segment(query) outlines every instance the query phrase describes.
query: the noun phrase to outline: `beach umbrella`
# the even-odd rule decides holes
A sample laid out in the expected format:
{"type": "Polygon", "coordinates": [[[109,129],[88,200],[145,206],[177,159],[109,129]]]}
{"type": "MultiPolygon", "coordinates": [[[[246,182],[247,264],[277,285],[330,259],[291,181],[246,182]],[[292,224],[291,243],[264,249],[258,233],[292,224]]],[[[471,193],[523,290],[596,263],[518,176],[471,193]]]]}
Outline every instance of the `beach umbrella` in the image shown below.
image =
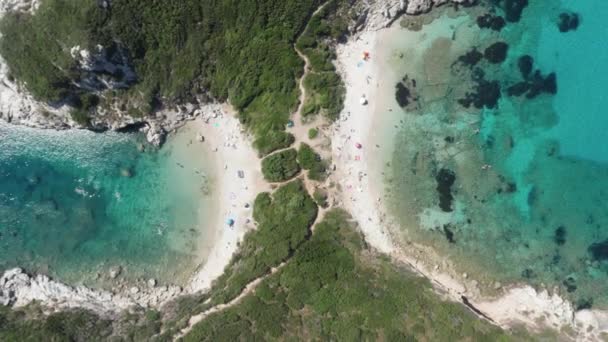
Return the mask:
{"type": "Polygon", "coordinates": [[[232,227],[233,225],[234,227],[235,221],[234,219],[233,219],[228,219],[226,222],[228,226],[232,227]]]}
{"type": "Polygon", "coordinates": [[[294,127],[294,122],[291,120],[289,120],[287,124],[287,127],[290,128],[294,127]]]}
{"type": "Polygon", "coordinates": [[[357,149],[361,149],[363,147],[362,144],[358,143],[356,143],[355,146],[357,149]]]}

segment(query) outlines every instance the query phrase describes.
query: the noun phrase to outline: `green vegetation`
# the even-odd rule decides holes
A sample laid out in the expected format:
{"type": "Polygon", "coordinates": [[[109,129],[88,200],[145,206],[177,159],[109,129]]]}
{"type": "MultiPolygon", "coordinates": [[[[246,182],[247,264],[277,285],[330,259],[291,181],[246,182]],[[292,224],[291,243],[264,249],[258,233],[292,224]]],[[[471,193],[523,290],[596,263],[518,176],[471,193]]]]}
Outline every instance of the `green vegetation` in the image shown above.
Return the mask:
{"type": "Polygon", "coordinates": [[[313,198],[315,202],[319,206],[323,208],[327,208],[328,206],[328,195],[326,191],[321,189],[316,188],[313,194],[313,198]]]}
{"type": "Polygon", "coordinates": [[[40,307],[33,304],[23,309],[11,309],[0,305],[0,341],[106,341],[110,340],[121,341],[147,341],[152,336],[160,332],[161,322],[159,313],[151,310],[144,312],[125,313],[113,321],[99,317],[91,312],[80,309],[63,311],[45,316],[40,307]]]}
{"type": "Polygon", "coordinates": [[[10,67],[11,76],[27,85],[27,89],[37,98],[47,101],[58,101],[77,91],[72,82],[82,77],[82,72],[77,69],[77,62],[70,56],[70,49],[75,46],[88,47],[93,33],[90,29],[90,21],[93,7],[89,5],[95,2],[89,1],[44,0],[38,11],[41,15],[33,15],[22,13],[15,13],[6,15],[1,24],[0,29],[4,38],[0,42],[0,51],[10,67]]]}
{"type": "Polygon", "coordinates": [[[263,156],[271,153],[278,150],[289,147],[295,142],[295,138],[292,134],[276,130],[278,131],[270,131],[266,134],[261,136],[254,142],[254,146],[259,152],[263,156]]]}
{"type": "Polygon", "coordinates": [[[73,120],[77,123],[83,126],[87,126],[89,124],[90,120],[89,114],[85,110],[76,108],[75,108],[70,111],[70,115],[72,119],[73,120]]]}
{"type": "Polygon", "coordinates": [[[301,181],[297,180],[283,186],[272,194],[266,193],[259,194],[255,200],[253,216],[259,225],[257,230],[246,238],[234,260],[217,281],[217,287],[221,288],[213,298],[215,303],[223,303],[235,297],[240,293],[246,284],[258,277],[269,272],[271,268],[277,266],[291,256],[296,249],[310,236],[310,227],[317,216],[317,208],[313,201],[307,193],[301,181]]]}
{"type": "Polygon", "coordinates": [[[241,293],[247,284],[257,278],[270,272],[271,268],[290,258],[293,254],[310,236],[310,229],[317,215],[317,207],[299,179],[281,187],[272,194],[266,193],[259,194],[254,203],[254,210],[253,215],[258,225],[257,229],[246,235],[237,253],[225,270],[222,276],[218,278],[209,294],[183,297],[178,300],[167,308],[166,321],[167,339],[179,328],[184,326],[191,315],[202,312],[212,306],[230,301],[241,293]]]}
{"type": "Polygon", "coordinates": [[[302,143],[300,147],[298,152],[297,159],[299,163],[302,168],[309,171],[308,176],[311,180],[321,181],[325,179],[326,175],[326,166],[325,162],[321,159],[320,155],[315,152],[308,144],[302,143]]]}
{"type": "MultiPolygon", "coordinates": [[[[0,341],[172,341],[178,327],[182,327],[190,316],[211,305],[233,299],[243,288],[231,290],[233,282],[247,283],[285,260],[289,260],[279,271],[265,278],[254,291],[237,304],[207,317],[193,328],[183,341],[318,340],[352,341],[357,340],[419,341],[528,341],[533,339],[522,331],[505,332],[476,317],[462,305],[442,300],[433,290],[430,283],[371,251],[344,211],[334,210],[327,213],[323,221],[317,225],[311,237],[309,228],[317,213],[300,182],[296,181],[281,188],[272,195],[262,193],[256,201],[255,215],[260,224],[259,229],[247,235],[242,250],[227,269],[225,274],[208,295],[179,298],[179,325],[172,321],[169,312],[162,315],[155,311],[126,313],[114,321],[100,318],[84,310],[72,310],[45,316],[35,304],[21,311],[0,307],[0,341]],[[255,268],[258,275],[251,274],[248,281],[240,273],[250,274],[255,268]],[[210,297],[212,303],[203,304],[210,297]]],[[[546,340],[555,340],[555,335],[547,335],[546,340]]]]}
{"type": "Polygon", "coordinates": [[[298,152],[294,149],[289,149],[271,155],[262,160],[262,171],[264,178],[270,182],[284,182],[296,176],[301,171],[297,161],[298,152]]]}
{"type": "Polygon", "coordinates": [[[348,33],[347,16],[345,12],[347,8],[347,3],[339,0],[330,0],[324,5],[323,9],[311,18],[307,28],[298,41],[296,46],[309,60],[311,69],[304,81],[307,96],[305,100],[302,115],[307,116],[321,114],[333,121],[337,119],[343,107],[345,92],[343,81],[337,73],[332,62],[336,58],[333,46],[336,42],[343,40],[348,33]]]}
{"type": "Polygon", "coordinates": [[[196,326],[184,340],[189,341],[280,340],[328,340],[345,341],[368,340],[410,341],[490,341],[527,340],[525,336],[512,337],[495,327],[479,319],[461,305],[441,300],[433,291],[427,281],[395,266],[388,260],[380,258],[365,248],[365,243],[348,220],[347,214],[341,211],[333,211],[328,213],[324,221],[318,224],[311,239],[301,245],[287,265],[278,272],[266,278],[253,293],[247,296],[237,305],[210,316],[196,326]]]}
{"type": "Polygon", "coordinates": [[[303,62],[292,47],[311,15],[323,0],[249,0],[237,1],[227,0],[209,1],[185,0],[176,2],[167,0],[113,0],[107,9],[100,7],[97,0],[45,0],[35,15],[16,13],[7,14],[0,27],[4,37],[0,44],[0,51],[9,65],[12,75],[28,88],[38,99],[53,101],[79,95],[84,91],[74,88],[73,81],[77,81],[84,75],[70,55],[70,49],[77,45],[83,48],[90,48],[100,44],[110,53],[120,48],[126,50],[139,81],[127,91],[119,92],[117,96],[129,107],[154,108],[159,104],[179,103],[203,94],[209,94],[221,101],[227,100],[238,110],[241,120],[251,128],[256,138],[255,146],[264,154],[289,145],[290,138],[282,132],[298,100],[297,79],[303,74],[303,62]]]}
{"type": "Polygon", "coordinates": [[[318,129],[314,128],[310,128],[308,132],[308,138],[312,140],[316,138],[317,137],[319,133],[318,129]]]}

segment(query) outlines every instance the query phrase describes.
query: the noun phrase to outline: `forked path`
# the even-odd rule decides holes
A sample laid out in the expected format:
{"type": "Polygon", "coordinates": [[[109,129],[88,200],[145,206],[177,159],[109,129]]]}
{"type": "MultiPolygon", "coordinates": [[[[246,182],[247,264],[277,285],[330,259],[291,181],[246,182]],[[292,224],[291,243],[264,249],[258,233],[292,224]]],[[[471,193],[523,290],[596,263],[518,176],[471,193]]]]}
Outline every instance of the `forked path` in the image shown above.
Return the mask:
{"type": "MultiPolygon", "coordinates": [[[[202,321],[207,317],[212,314],[220,312],[236,305],[242,301],[247,295],[251,294],[262,281],[281,270],[290,260],[286,260],[277,266],[271,269],[271,271],[259,277],[248,283],[240,294],[229,302],[214,306],[201,313],[190,317],[187,327],[181,330],[174,338],[174,340],[179,340],[188,334],[196,324],[202,321]]],[[[308,136],[308,130],[316,126],[318,118],[305,124],[302,120],[302,113],[306,99],[305,79],[310,71],[310,63],[308,57],[299,50],[294,43],[294,49],[298,55],[304,62],[304,72],[298,83],[300,91],[299,103],[296,110],[291,116],[296,125],[290,131],[295,137],[294,145],[299,147],[301,143],[310,143],[308,136]]],[[[315,190],[315,181],[309,179],[307,172],[303,170],[301,174],[298,178],[302,180],[309,195],[312,197],[315,190]]],[[[318,212],[314,221],[311,226],[311,233],[314,233],[315,226],[323,219],[328,209],[318,206],[318,212]]],[[[311,18],[318,14],[329,3],[327,2],[315,10],[311,16],[311,18]]],[[[293,181],[293,179],[288,181],[280,183],[271,183],[274,185],[281,185],[293,181]]],[[[302,32],[301,35],[307,31],[310,20],[302,32]]],[[[273,152],[277,153],[286,149],[273,152]]]]}

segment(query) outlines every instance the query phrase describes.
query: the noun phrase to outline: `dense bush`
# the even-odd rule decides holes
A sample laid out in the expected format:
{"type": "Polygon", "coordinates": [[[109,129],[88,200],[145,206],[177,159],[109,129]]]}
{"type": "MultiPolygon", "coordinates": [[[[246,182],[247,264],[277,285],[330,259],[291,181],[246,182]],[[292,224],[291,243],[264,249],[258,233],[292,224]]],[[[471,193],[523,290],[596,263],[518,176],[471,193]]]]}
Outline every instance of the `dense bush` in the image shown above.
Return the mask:
{"type": "Polygon", "coordinates": [[[311,69],[304,81],[304,86],[307,92],[307,96],[304,103],[303,116],[321,114],[332,120],[337,119],[343,107],[345,88],[342,80],[336,71],[333,62],[336,57],[333,45],[344,39],[348,32],[347,27],[347,17],[348,3],[340,0],[329,0],[321,11],[312,17],[305,31],[298,41],[296,46],[308,57],[311,69]]]}
{"type": "Polygon", "coordinates": [[[297,175],[300,171],[300,167],[297,161],[298,152],[294,149],[289,149],[271,155],[262,160],[262,172],[265,179],[271,182],[282,182],[290,179],[297,175]]]}
{"type": "Polygon", "coordinates": [[[288,146],[285,136],[276,136],[268,140],[264,136],[283,130],[297,102],[298,92],[296,80],[303,74],[303,62],[295,52],[293,46],[313,11],[321,4],[322,0],[244,0],[240,1],[226,0],[209,1],[189,0],[178,1],[160,0],[114,0],[106,10],[95,0],[45,0],[34,16],[17,13],[8,14],[2,24],[3,37],[0,47],[13,76],[25,84],[35,96],[43,100],[59,100],[74,90],[71,84],[81,76],[70,54],[71,47],[78,45],[86,49],[99,44],[111,50],[119,46],[126,49],[138,77],[138,83],[122,95],[148,101],[147,106],[154,108],[153,102],[176,103],[207,92],[220,100],[228,100],[239,112],[241,120],[254,130],[256,138],[256,148],[265,152],[288,146]]]}
{"type": "Polygon", "coordinates": [[[461,305],[441,300],[433,291],[429,282],[397,267],[385,259],[379,258],[366,249],[362,237],[349,222],[346,213],[332,210],[316,228],[313,237],[299,247],[290,261],[281,271],[267,278],[239,304],[222,312],[211,315],[199,324],[185,337],[185,341],[254,340],[333,340],[337,341],[382,340],[406,341],[410,340],[443,341],[489,341],[528,340],[526,336],[511,337],[495,327],[479,319],[461,305]]]}
{"type": "Polygon", "coordinates": [[[302,143],[298,152],[297,158],[300,165],[303,169],[308,170],[308,177],[313,180],[321,181],[325,179],[326,175],[326,167],[325,162],[321,159],[320,155],[315,152],[308,144],[302,143]]]}
{"type": "Polygon", "coordinates": [[[146,341],[161,331],[160,313],[150,310],[144,312],[140,311],[122,314],[113,321],[100,317],[93,313],[82,309],[74,309],[45,315],[40,307],[35,304],[31,304],[25,308],[13,309],[0,305],[0,341],[106,341],[110,340],[121,341],[146,341]]]}
{"type": "Polygon", "coordinates": [[[90,16],[94,10],[93,1],[63,0],[46,0],[41,3],[38,11],[41,15],[32,15],[24,13],[7,14],[3,20],[0,27],[3,37],[0,42],[0,51],[9,66],[11,75],[23,84],[27,85],[27,89],[37,98],[47,101],[57,101],[64,98],[76,90],[72,82],[80,78],[81,74],[78,70],[76,61],[70,56],[70,49],[75,46],[87,47],[92,38],[90,28],[90,16]]]}
{"type": "Polygon", "coordinates": [[[287,133],[283,131],[269,131],[268,133],[261,136],[254,141],[254,147],[258,150],[261,155],[266,155],[280,149],[286,148],[293,144],[295,140],[295,138],[291,133],[287,133]]]}
{"type": "Polygon", "coordinates": [[[257,230],[246,236],[238,253],[214,286],[215,291],[212,303],[223,303],[238,295],[247,284],[254,279],[266,273],[273,267],[285,260],[306,240],[310,233],[310,227],[317,216],[317,207],[306,191],[301,181],[297,180],[281,187],[272,194],[266,193],[259,194],[255,200],[253,217],[259,223],[257,230]]]}

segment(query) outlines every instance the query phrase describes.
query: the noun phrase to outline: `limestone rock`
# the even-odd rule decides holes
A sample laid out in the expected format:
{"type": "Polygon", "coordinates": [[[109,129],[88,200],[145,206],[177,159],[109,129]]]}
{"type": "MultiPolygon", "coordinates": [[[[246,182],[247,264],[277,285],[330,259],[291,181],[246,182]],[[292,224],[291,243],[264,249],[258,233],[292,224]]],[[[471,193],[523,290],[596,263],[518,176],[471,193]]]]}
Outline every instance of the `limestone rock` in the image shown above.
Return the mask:
{"type": "Polygon", "coordinates": [[[120,275],[122,271],[122,267],[121,266],[117,266],[110,269],[109,275],[111,279],[115,279],[120,275]]]}

